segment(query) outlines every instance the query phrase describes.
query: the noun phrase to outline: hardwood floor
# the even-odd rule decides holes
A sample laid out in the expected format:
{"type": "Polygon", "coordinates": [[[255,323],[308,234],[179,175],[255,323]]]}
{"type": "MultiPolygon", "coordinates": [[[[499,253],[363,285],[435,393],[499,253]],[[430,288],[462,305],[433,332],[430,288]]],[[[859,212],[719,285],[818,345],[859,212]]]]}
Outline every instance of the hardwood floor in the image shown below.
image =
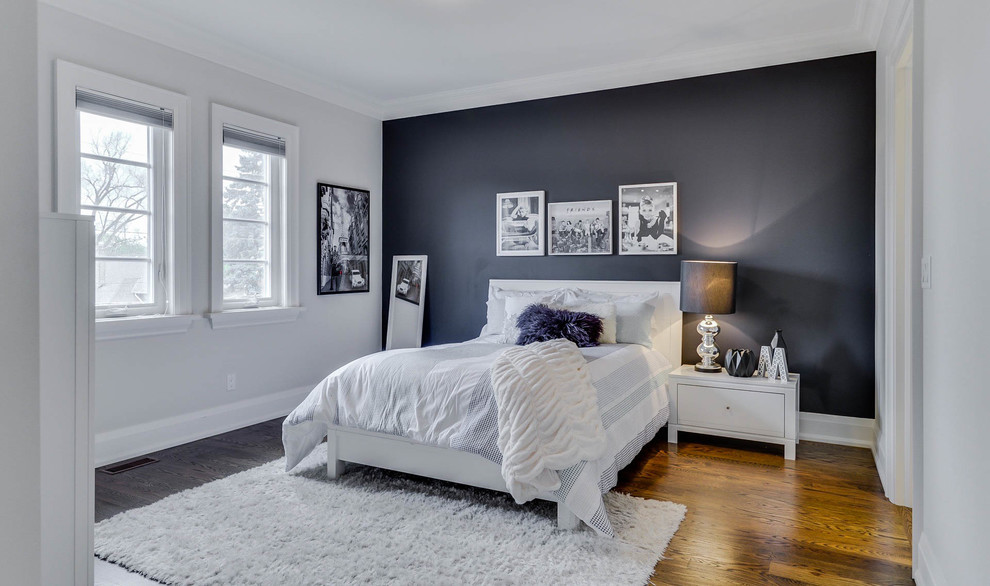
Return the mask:
{"type": "Polygon", "coordinates": [[[911,584],[911,510],[891,504],[885,497],[869,450],[809,442],[799,443],[796,461],[784,461],[781,447],[734,441],[682,433],[678,444],[667,444],[659,435],[621,475],[618,490],[646,498],[670,500],[687,505],[688,514],[657,567],[652,583],[679,585],[740,584],[911,584]]]}
{"type": "Polygon", "coordinates": [[[172,494],[278,459],[284,455],[281,440],[281,419],[277,419],[147,455],[160,461],[153,464],[115,475],[104,474],[98,469],[96,473],[95,508],[95,520],[98,522],[125,510],[150,504],[172,494]]]}
{"type": "MultiPolygon", "coordinates": [[[[911,584],[911,511],[886,501],[869,450],[809,442],[799,443],[797,461],[784,461],[779,447],[681,433],[681,444],[666,444],[666,429],[661,432],[621,474],[618,490],[642,497],[674,501],[688,506],[688,514],[658,565],[651,584],[692,585],[731,584],[811,584],[816,585],[887,584],[911,584]]],[[[160,462],[113,476],[96,473],[96,520],[102,520],[118,512],[148,504],[166,496],[282,457],[280,419],[151,454],[160,462]]]]}

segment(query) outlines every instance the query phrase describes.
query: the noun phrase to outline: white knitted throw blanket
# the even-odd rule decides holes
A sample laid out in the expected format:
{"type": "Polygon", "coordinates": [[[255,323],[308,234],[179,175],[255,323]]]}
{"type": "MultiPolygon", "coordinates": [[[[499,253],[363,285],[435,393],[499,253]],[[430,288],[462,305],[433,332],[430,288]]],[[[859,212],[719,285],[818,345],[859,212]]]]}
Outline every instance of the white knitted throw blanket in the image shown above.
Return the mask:
{"type": "Polygon", "coordinates": [[[591,382],[587,363],[575,344],[567,340],[558,339],[508,349],[497,358],[491,368],[492,385],[498,409],[498,446],[502,454],[501,472],[507,487],[517,503],[522,503],[560,488],[559,472],[585,460],[592,461],[601,457],[606,447],[606,438],[597,402],[597,394],[591,382]]]}

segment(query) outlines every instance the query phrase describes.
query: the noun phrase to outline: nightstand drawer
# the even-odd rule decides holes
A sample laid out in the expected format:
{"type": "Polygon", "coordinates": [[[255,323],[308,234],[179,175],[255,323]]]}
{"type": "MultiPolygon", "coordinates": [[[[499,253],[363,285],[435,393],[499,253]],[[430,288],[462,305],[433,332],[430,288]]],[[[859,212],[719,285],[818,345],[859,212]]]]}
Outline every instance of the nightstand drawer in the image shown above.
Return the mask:
{"type": "Polygon", "coordinates": [[[677,418],[679,424],[684,425],[781,437],[785,436],[785,397],[781,394],[690,385],[686,384],[677,384],[677,418]]]}

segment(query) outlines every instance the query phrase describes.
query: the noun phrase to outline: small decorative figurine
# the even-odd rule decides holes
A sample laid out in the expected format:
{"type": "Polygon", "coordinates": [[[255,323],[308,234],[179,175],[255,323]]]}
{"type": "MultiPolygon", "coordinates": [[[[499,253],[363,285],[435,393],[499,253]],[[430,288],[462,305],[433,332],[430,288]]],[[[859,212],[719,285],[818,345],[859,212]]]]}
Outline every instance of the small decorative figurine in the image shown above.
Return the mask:
{"type": "Polygon", "coordinates": [[[782,329],[776,329],[773,338],[770,343],[771,351],[772,352],[779,348],[786,350],[787,346],[785,341],[782,335],[782,329]]]}

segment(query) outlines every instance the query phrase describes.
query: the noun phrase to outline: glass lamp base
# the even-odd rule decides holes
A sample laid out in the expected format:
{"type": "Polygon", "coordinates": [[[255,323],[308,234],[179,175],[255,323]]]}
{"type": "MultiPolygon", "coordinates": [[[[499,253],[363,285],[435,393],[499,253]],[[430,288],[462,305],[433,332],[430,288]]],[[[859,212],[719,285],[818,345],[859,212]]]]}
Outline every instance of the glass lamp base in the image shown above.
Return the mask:
{"type": "Polygon", "coordinates": [[[699,372],[712,373],[717,373],[721,371],[722,367],[715,361],[719,355],[719,349],[715,342],[715,337],[720,331],[718,324],[714,319],[712,315],[706,315],[704,320],[698,324],[697,330],[702,336],[702,341],[697,348],[698,354],[703,360],[695,365],[695,370],[699,372]]]}
{"type": "Polygon", "coordinates": [[[717,373],[721,371],[722,367],[718,364],[714,364],[710,366],[707,366],[699,362],[694,367],[695,371],[710,373],[717,373]]]}

